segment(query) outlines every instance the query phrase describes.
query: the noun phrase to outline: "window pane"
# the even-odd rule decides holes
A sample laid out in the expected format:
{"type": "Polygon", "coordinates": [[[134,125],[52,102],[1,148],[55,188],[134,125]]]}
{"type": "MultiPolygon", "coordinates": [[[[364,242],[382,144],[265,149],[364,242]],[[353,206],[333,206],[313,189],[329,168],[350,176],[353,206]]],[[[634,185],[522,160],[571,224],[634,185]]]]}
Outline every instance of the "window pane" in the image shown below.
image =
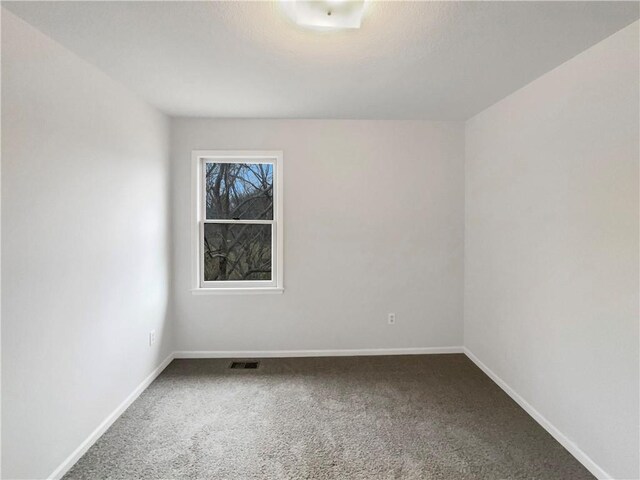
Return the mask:
{"type": "Polygon", "coordinates": [[[266,280],[271,280],[272,255],[271,250],[272,226],[268,224],[204,224],[204,281],[213,281],[266,280]]]}
{"type": "Polygon", "coordinates": [[[237,163],[207,163],[205,165],[206,219],[224,219],[269,220],[273,219],[273,164],[237,163]]]}

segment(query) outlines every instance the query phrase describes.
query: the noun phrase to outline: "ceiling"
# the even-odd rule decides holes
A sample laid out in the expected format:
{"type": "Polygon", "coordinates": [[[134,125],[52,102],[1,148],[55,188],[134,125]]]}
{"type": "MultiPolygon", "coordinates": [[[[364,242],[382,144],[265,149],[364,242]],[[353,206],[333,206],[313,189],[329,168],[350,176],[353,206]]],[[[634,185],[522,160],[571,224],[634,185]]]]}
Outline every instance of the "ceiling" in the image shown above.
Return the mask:
{"type": "Polygon", "coordinates": [[[139,94],[150,103],[170,115],[227,118],[273,118],[466,119],[639,18],[639,2],[385,2],[367,1],[361,29],[323,32],[302,29],[289,19],[280,0],[269,2],[135,2],[113,1],[55,2],[1,2],[6,8],[139,94]]]}

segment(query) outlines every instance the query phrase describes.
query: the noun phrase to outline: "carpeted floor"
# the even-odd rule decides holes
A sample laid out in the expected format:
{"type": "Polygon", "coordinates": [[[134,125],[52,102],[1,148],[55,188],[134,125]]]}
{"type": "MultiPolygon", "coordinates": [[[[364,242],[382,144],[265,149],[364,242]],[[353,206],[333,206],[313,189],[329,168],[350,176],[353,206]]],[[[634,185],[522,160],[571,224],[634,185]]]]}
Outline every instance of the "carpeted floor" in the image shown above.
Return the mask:
{"type": "Polygon", "coordinates": [[[484,374],[463,355],[410,356],[274,359],[263,359],[258,370],[229,370],[229,360],[175,360],[76,464],[64,479],[218,479],[222,480],[283,479],[347,479],[553,479],[572,480],[595,478],[484,374]]]}

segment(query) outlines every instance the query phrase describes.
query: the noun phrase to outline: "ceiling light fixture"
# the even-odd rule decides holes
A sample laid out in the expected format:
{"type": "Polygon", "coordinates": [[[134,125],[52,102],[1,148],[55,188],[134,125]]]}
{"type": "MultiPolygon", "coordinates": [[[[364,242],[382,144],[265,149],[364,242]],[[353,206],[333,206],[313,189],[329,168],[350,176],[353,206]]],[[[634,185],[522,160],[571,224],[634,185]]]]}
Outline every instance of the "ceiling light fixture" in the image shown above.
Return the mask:
{"type": "Polygon", "coordinates": [[[364,9],[364,0],[293,0],[293,17],[297,24],[306,27],[329,29],[351,29],[360,28],[364,9]]]}

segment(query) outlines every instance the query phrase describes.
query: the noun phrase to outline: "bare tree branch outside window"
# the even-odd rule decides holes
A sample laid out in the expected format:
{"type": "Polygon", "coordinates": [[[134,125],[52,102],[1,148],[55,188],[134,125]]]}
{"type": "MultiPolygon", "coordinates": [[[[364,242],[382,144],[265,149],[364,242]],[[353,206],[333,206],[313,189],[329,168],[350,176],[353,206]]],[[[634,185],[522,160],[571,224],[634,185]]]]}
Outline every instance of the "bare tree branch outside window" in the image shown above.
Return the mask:
{"type": "MultiPolygon", "coordinates": [[[[204,227],[204,281],[260,280],[272,280],[272,225],[257,223],[223,223],[207,222],[204,227]]],[[[205,207],[207,220],[273,220],[273,164],[231,163],[205,163],[205,207]]]]}

